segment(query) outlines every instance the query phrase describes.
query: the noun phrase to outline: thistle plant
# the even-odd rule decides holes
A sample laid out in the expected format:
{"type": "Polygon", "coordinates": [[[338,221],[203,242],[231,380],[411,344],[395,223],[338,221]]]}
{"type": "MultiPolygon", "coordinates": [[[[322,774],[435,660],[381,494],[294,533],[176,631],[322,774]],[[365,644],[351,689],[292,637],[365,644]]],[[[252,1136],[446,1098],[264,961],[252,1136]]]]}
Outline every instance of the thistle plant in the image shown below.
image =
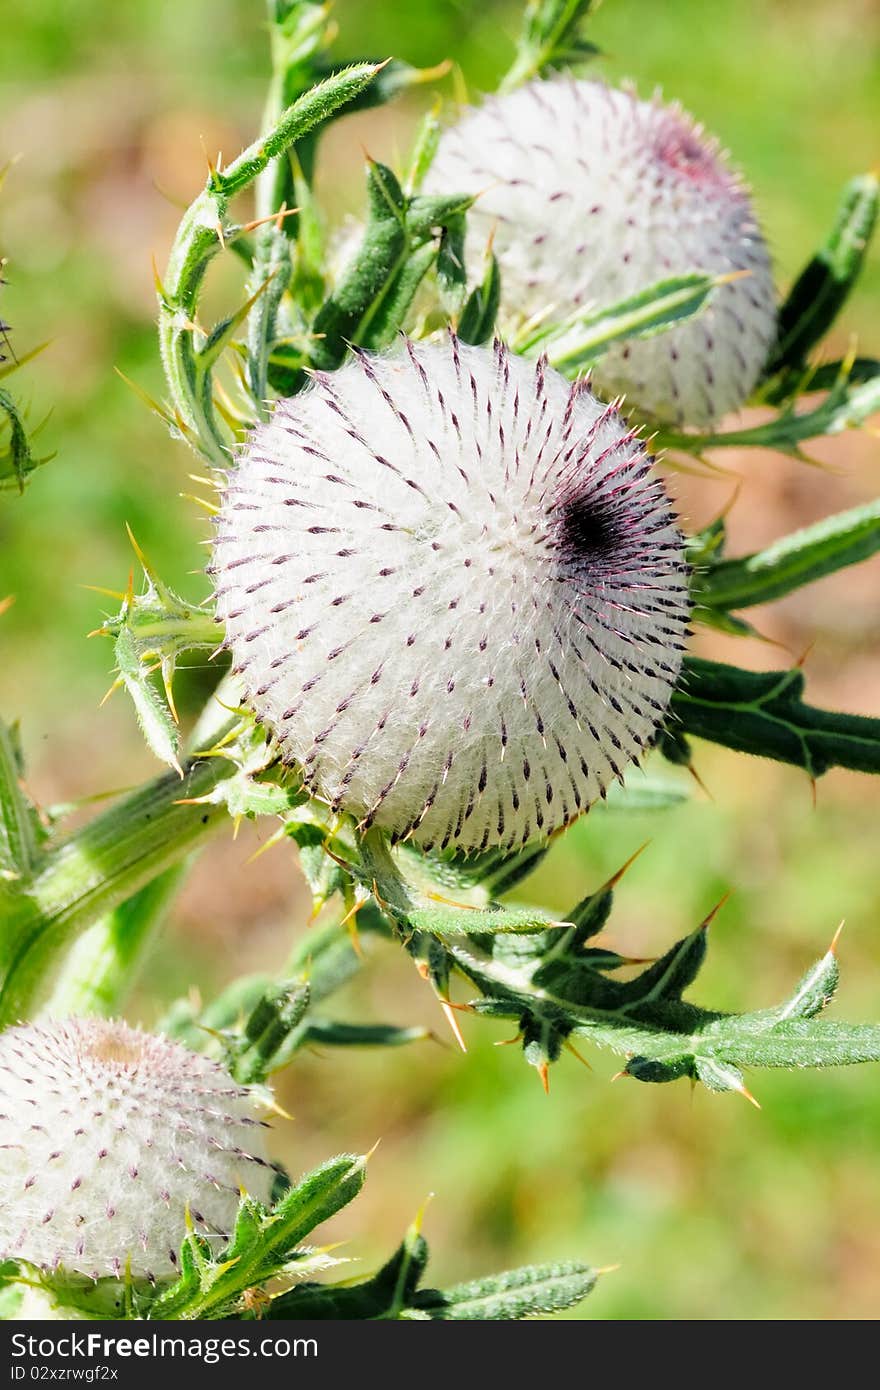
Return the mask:
{"type": "Polygon", "coordinates": [[[564,363],[567,349],[578,347],[578,321],[587,310],[599,313],[660,280],[696,270],[713,273],[721,282],[701,314],[656,336],[613,343],[596,364],[593,383],[604,397],[623,394],[628,405],[657,420],[702,427],[741,407],[755,387],[776,334],[776,307],[769,255],[746,190],[712,141],[682,110],[592,81],[558,77],[533,82],[484,103],[445,130],[425,185],[435,190],[452,186],[475,194],[466,249],[467,263],[478,266],[491,240],[501,273],[501,325],[526,345],[532,332],[553,326],[552,355],[564,363]]]}
{"type": "Polygon", "coordinates": [[[589,2],[532,0],[502,93],[473,111],[426,115],[404,168],[367,160],[364,220],[351,253],[335,271],[313,185],[322,132],[343,113],[389,100],[427,76],[397,61],[335,65],[326,8],[297,0],[270,3],[273,73],[261,133],[236,160],[210,169],[205,187],[185,213],[156,291],[166,398],[149,404],[207,475],[213,597],[200,605],[173,591],[139,551],[145,582],[100,624],[149,746],[168,770],[68,833],[27,798],[15,730],[0,727],[0,1077],[6,1308],[20,1311],[23,1289],[70,1316],[508,1318],[567,1307],[590,1292],[597,1273],[586,1265],[544,1265],[441,1291],[420,1287],[427,1254],[418,1220],[378,1273],[342,1280],[312,1233],[360,1191],[366,1160],[345,1154],[291,1184],[253,1123],[275,1076],[307,1046],[406,1046],[425,1030],[336,1018],[325,1002],[357,973],[406,952],[460,1036],[458,1017],[513,1020],[525,1059],[549,1090],[551,1066],[579,1041],[612,1050],[626,1075],[650,1084],[683,1079],[750,1098],[746,1069],[825,1067],[880,1060],[880,1026],[824,1019],[839,979],[836,940],[780,1005],[737,1015],[692,1004],[712,913],[643,969],[595,939],[609,922],[618,874],[559,916],[531,902],[527,878],[568,825],[609,793],[623,812],[638,801],[644,759],[690,766],[695,738],[795,766],[815,780],[831,767],[880,772],[880,721],[807,704],[801,667],[751,672],[690,653],[691,625],[751,633],[743,613],[880,550],[878,504],[841,513],[752,555],[728,554],[724,520],[690,535],[668,501],[664,470],[726,446],[774,448],[799,457],[805,440],[859,426],[880,404],[880,366],[870,358],[821,361],[821,342],[856,281],[877,215],[877,178],[866,174],[847,185],[835,227],[780,303],[744,184],[681,111],[585,80],[589,2]],[[320,924],[299,930],[282,972],[238,979],[207,1004],[181,997],[150,1036],[117,1021],[140,965],[196,850],[246,817],[269,822],[272,842],[294,842],[320,924]],[[216,689],[194,727],[181,730],[172,696],[176,663],[193,650],[214,662],[216,689]],[[242,302],[214,326],[202,321],[202,292],[210,261],[223,254],[242,264],[242,302]],[[724,428],[723,415],[752,401],[769,408],[763,423],[724,428]],[[162,1214],[144,1249],[142,1205],[152,1195],[162,1214]],[[108,1105],[76,1117],[83,1088],[108,1105]],[[30,1092],[43,1096],[39,1129],[28,1123],[30,1092]],[[255,215],[239,214],[236,198],[252,188],[255,215]],[[90,1174],[79,1155],[107,1151],[90,1174]]]}
{"type": "Polygon", "coordinates": [[[0,1092],[2,1096],[0,1238],[4,1259],[23,1253],[30,1262],[49,1269],[119,1277],[124,1268],[151,1281],[176,1272],[180,1240],[189,1214],[192,1227],[212,1245],[232,1231],[242,1189],[267,1201],[274,1176],[265,1158],[260,1109],[251,1092],[240,1086],[217,1064],[166,1039],[101,1018],[74,1018],[64,1023],[14,1027],[0,1035],[0,1092]]]}
{"type": "MultiPolygon", "coordinates": [[[[5,386],[0,386],[0,492],[23,492],[27,478],[46,459],[35,457],[32,445],[32,432],[28,430],[21,405],[5,386]]],[[[13,348],[11,339],[12,327],[0,313],[0,383],[10,377],[41,351],[40,346],[18,357],[13,348]]],[[[0,289],[5,283],[4,274],[7,262],[0,253],[0,289]]],[[[0,171],[0,191],[9,171],[8,166],[0,171]]]]}
{"type": "Polygon", "coordinates": [[[353,815],[362,833],[374,825],[439,851],[512,850],[568,824],[592,803],[652,739],[679,673],[688,613],[685,547],[642,446],[613,409],[539,363],[537,368],[501,348],[467,348],[454,339],[379,358],[362,355],[275,410],[269,423],[258,427],[224,491],[213,558],[217,606],[248,703],[277,738],[283,758],[331,811],[353,815]]]}

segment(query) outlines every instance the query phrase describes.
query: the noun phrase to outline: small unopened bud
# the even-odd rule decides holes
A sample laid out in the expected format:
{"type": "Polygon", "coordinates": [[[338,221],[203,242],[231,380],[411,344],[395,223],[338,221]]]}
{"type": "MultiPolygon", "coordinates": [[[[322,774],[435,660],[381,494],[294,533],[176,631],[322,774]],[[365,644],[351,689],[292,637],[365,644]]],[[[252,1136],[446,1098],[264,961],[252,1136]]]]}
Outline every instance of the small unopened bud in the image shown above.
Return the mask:
{"type": "Polygon", "coordinates": [[[92,1276],[121,1275],[128,1266],[135,1277],[166,1278],[175,1273],[188,1215],[196,1232],[211,1240],[230,1234],[243,1187],[260,1200],[268,1200],[274,1171],[265,1158],[263,1125],[254,1093],[236,1084],[220,1065],[169,1040],[114,1021],[75,1017],[66,1021],[13,1027],[0,1035],[0,1256],[92,1276]]]}
{"type": "Polygon", "coordinates": [[[504,96],[492,98],[445,131],[426,183],[427,190],[479,194],[468,216],[468,263],[478,280],[484,248],[491,235],[501,271],[503,317],[508,325],[536,317],[546,324],[560,321],[579,310],[606,307],[679,273],[746,273],[717,289],[703,313],[652,337],[612,346],[596,367],[593,386],[606,397],[624,392],[628,403],[659,420],[702,426],[741,406],[753,390],[775,335],[775,298],[768,253],[744,184],[730,169],[718,147],[678,106],[638,100],[634,94],[597,83],[560,78],[533,82],[504,96]]]}
{"type": "Polygon", "coordinates": [[[255,429],[224,492],[212,567],[218,609],[248,700],[312,791],[332,806],[424,846],[476,851],[538,839],[577,817],[648,743],[663,715],[679,672],[688,618],[687,575],[681,535],[645,448],[614,409],[545,367],[496,350],[467,348],[452,339],[374,358],[361,354],[333,375],[318,374],[308,392],[278,403],[269,422],[255,429]]]}

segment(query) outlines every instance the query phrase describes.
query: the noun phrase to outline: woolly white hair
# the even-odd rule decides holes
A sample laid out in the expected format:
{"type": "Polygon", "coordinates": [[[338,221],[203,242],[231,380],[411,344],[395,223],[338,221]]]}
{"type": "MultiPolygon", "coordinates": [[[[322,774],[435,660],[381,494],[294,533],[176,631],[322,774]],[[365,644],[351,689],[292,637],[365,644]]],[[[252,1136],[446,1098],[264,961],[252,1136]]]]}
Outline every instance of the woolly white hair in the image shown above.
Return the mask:
{"type": "Polygon", "coordinates": [[[536,81],[468,112],[443,134],[425,189],[479,194],[468,218],[467,260],[475,277],[491,232],[502,275],[502,312],[508,324],[537,315],[552,323],[588,306],[604,307],[677,273],[748,271],[748,275],[718,288],[702,314],[653,337],[613,346],[594,371],[594,386],[603,396],[625,393],[627,401],[658,420],[702,427],[742,405],[753,389],[775,335],[775,298],[768,253],[746,190],[712,140],[681,109],[594,82],[559,78],[536,81]]]}
{"type": "Polygon", "coordinates": [[[52,1269],[62,1268],[93,1277],[122,1274],[128,1260],[134,1276],[158,1278],[175,1274],[188,1207],[196,1230],[210,1239],[231,1232],[243,1185],[260,1200],[268,1200],[274,1171],[264,1157],[263,1130],[254,1093],[236,1084],[220,1065],[169,1040],[114,1021],[75,1017],[66,1021],[16,1026],[0,1034],[0,1255],[52,1269]]]}
{"type": "Polygon", "coordinates": [[[651,739],[678,675],[688,615],[683,543],[648,454],[614,409],[552,371],[496,349],[467,348],[453,339],[413,345],[385,357],[358,355],[335,374],[317,374],[310,391],[277,404],[269,422],[256,428],[224,493],[212,565],[219,614],[249,701],[313,791],[337,808],[429,847],[515,846],[567,824],[594,800],[651,739]]]}

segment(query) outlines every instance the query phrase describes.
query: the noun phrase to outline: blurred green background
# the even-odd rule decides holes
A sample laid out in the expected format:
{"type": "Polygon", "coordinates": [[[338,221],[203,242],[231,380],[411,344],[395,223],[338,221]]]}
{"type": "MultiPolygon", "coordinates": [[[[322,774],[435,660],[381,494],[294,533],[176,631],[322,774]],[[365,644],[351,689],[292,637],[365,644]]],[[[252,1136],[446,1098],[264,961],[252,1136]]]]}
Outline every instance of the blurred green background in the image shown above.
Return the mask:
{"type": "MultiPolygon", "coordinates": [[[[180,211],[204,179],[205,150],[230,156],[255,133],[266,74],[265,31],[259,0],[194,0],[123,6],[104,0],[60,0],[52,6],[21,6],[4,22],[0,56],[0,162],[19,154],[0,201],[0,250],[11,259],[2,306],[20,352],[49,337],[52,348],[19,379],[45,450],[58,453],[21,500],[0,509],[0,596],[16,595],[1,623],[0,704],[5,718],[21,715],[31,788],[46,803],[126,785],[155,771],[122,696],[97,709],[109,681],[109,648],[84,637],[101,619],[104,601],[85,585],[125,586],[132,559],[123,530],[126,520],[164,577],[198,598],[204,524],[185,494],[195,461],[125,387],[114,366],[159,395],[150,254],[162,265],[180,211]]],[[[426,1220],[439,1282],[526,1260],[576,1256],[619,1266],[577,1315],[589,1318],[874,1318],[880,1311],[880,1072],[750,1077],[763,1108],[689,1089],[610,1082],[614,1059],[594,1053],[592,1074],[568,1056],[553,1072],[550,1098],[514,1049],[493,1047],[504,1028],[465,1020],[469,1055],[448,1048],[438,1008],[402,954],[388,950],[337,1005],[351,1017],[427,1023],[443,1040],[392,1053],[338,1053],[303,1058],[281,1084],[293,1122],[278,1122],[278,1149],[293,1168],[382,1139],[364,1196],[335,1228],[365,1267],[384,1255],[429,1192],[437,1193],[426,1220]]],[[[610,939],[628,954],[650,956],[694,925],[729,888],[735,893],[715,922],[700,1001],[719,1007],[767,1006],[787,990],[844,916],[842,1009],[854,1017],[880,1017],[880,926],[875,789],[855,776],[834,772],[820,783],[816,807],[802,775],[701,748],[697,765],[711,799],[689,784],[687,803],[663,814],[594,812],[551,855],[529,895],[562,913],[648,839],[652,844],[622,884],[610,939]]],[[[784,288],[831,221],[842,181],[879,159],[880,15],[872,0],[713,0],[606,0],[593,23],[602,73],[677,97],[722,138],[752,183],[784,288]]],[[[205,996],[238,971],[276,965],[305,924],[306,904],[292,853],[280,848],[249,864],[259,834],[209,849],[178,903],[131,1013],[150,1024],[168,999],[196,984],[205,996]]],[[[805,653],[813,697],[880,715],[879,566],[874,562],[756,615],[761,630],[785,648],[715,638],[701,648],[753,666],[786,662],[805,653]]],[[[877,492],[878,439],[871,433],[818,446],[813,468],[761,453],[728,458],[715,478],[672,477],[684,513],[699,525],[736,497],[730,519],[735,548],[746,548],[877,492]]],[[[489,88],[509,62],[518,6],[489,0],[338,0],[339,54],[397,55],[423,65],[454,56],[472,93],[489,88]]],[[[357,207],[363,148],[393,162],[431,94],[426,90],[393,108],[340,122],[324,146],[320,187],[331,222],[357,207]]],[[[880,350],[880,266],[875,256],[845,317],[867,352],[880,350]]],[[[203,679],[196,667],[184,682],[184,705],[194,708],[203,679]]],[[[219,276],[214,293],[237,292],[219,276]]]]}

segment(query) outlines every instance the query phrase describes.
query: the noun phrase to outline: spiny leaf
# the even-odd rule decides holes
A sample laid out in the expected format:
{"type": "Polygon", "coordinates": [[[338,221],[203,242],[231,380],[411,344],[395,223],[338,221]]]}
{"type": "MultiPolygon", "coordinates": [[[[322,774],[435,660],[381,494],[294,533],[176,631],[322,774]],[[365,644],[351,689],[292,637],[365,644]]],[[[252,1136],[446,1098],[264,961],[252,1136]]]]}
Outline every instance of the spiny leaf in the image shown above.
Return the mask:
{"type": "Polygon", "coordinates": [[[875,501],[825,519],[815,525],[789,535],[762,551],[742,557],[721,560],[694,577],[693,594],[697,608],[731,610],[771,601],[837,570],[865,560],[880,550],[880,501],[875,501]]]}
{"type": "Polygon", "coordinates": [[[195,1235],[188,1236],[181,1247],[181,1278],[157,1298],[149,1310],[150,1318],[175,1319],[216,1318],[229,1313],[246,1291],[284,1272],[294,1261],[307,1273],[309,1252],[299,1250],[303,1241],[315,1228],[352,1200],[363,1186],[366,1159],[350,1155],[342,1155],[320,1166],[298,1182],[269,1210],[253,1199],[243,1196],[233,1236],[226,1248],[213,1253],[205,1240],[195,1235]]]}
{"type": "Polygon", "coordinates": [[[694,272],[673,277],[655,284],[610,306],[585,313],[581,311],[560,323],[547,323],[518,344],[518,350],[529,354],[537,349],[547,352],[550,364],[565,375],[574,376],[587,370],[616,342],[627,339],[649,337],[698,313],[708,301],[714,289],[730,277],[694,272]]]}
{"type": "Polygon", "coordinates": [[[559,925],[551,920],[548,914],[536,909],[495,907],[475,909],[439,906],[414,909],[406,913],[408,925],[414,930],[428,932],[438,937],[503,933],[531,933],[559,925]]]}
{"type": "Polygon", "coordinates": [[[132,700],[139,725],[148,746],[155,756],[183,776],[180,761],[180,738],[179,731],[167,703],[160,695],[140,661],[132,634],[128,628],[123,628],[118,634],[115,645],[115,656],[119,683],[123,685],[132,700]]]}
{"type": "Polygon", "coordinates": [[[39,850],[47,835],[36,808],[23,790],[21,783],[24,770],[23,759],[16,726],[9,726],[0,719],[0,882],[25,884],[36,864],[39,850]]]}
{"type": "Polygon", "coordinates": [[[783,369],[802,366],[811,347],[818,343],[832,325],[860,273],[877,218],[879,185],[877,174],[870,173],[853,179],[845,188],[835,225],[828,239],[799,275],[779,313],[777,342],[769,357],[766,372],[769,376],[783,369]]]}
{"type": "Polygon", "coordinates": [[[465,343],[479,345],[488,341],[494,333],[500,303],[501,287],[501,277],[497,258],[489,252],[481,284],[475,287],[465,302],[457,327],[458,337],[465,343]]]}
{"type": "Polygon", "coordinates": [[[40,465],[48,460],[35,458],[18,406],[7,391],[0,387],[0,413],[5,416],[8,433],[8,444],[0,449],[0,492],[8,491],[23,492],[28,478],[40,465]]]}
{"type": "Polygon", "coordinates": [[[797,412],[794,401],[789,401],[781,411],[767,423],[742,429],[705,434],[680,434],[661,429],[655,435],[657,448],[677,450],[699,456],[713,449],[731,447],[754,447],[778,450],[797,458],[804,457],[799,446],[806,441],[825,435],[834,435],[861,425],[880,409],[880,372],[849,377],[854,359],[840,363],[840,370],[823,401],[813,409],[797,412]]]}
{"type": "Polygon", "coordinates": [[[501,91],[509,91],[522,83],[553,69],[580,65],[597,53],[598,49],[584,37],[584,27],[593,7],[592,0],[528,0],[514,63],[501,84],[501,91]]]}
{"type": "Polygon", "coordinates": [[[337,284],[315,318],[313,326],[315,340],[312,350],[312,364],[321,369],[332,369],[341,364],[350,343],[359,342],[359,330],[379,306],[407,255],[406,200],[395,175],[385,166],[370,160],[367,173],[368,218],[360,247],[343,271],[337,284]]]}
{"type": "Polygon", "coordinates": [[[433,1319],[450,1320],[499,1320],[518,1319],[560,1311],[581,1301],[593,1290],[597,1279],[597,1270],[578,1262],[570,1261],[523,1268],[487,1278],[457,1285],[445,1291],[425,1290],[414,1296],[413,1307],[433,1319]]]}
{"type": "Polygon", "coordinates": [[[818,709],[803,702],[804,676],[799,669],[758,673],[694,657],[686,659],[682,680],[670,703],[683,733],[701,737],[739,751],[799,766],[815,779],[834,766],[870,773],[880,773],[880,719],[818,709]]]}
{"type": "Polygon", "coordinates": [[[305,1025],[298,1046],[319,1046],[396,1047],[431,1038],[430,1031],[422,1027],[401,1027],[385,1024],[355,1024],[323,1019],[313,1019],[305,1025]]]}

